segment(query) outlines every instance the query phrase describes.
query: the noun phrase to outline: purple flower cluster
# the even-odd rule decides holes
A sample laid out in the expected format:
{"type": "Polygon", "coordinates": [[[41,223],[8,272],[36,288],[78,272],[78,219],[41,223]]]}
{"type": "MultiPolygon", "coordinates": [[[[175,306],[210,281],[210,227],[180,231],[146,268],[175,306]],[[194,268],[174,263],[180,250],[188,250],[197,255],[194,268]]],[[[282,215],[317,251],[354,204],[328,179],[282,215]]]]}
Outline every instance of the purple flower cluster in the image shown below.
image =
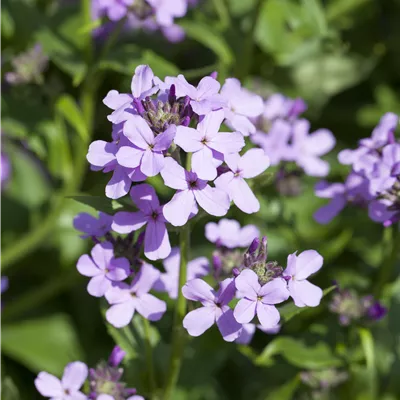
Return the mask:
{"type": "Polygon", "coordinates": [[[358,149],[352,150],[347,149],[340,152],[338,156],[339,162],[346,165],[351,165],[352,169],[344,183],[330,183],[323,181],[316,185],[316,196],[331,199],[329,204],[317,210],[314,216],[317,221],[322,224],[329,223],[348,203],[368,208],[369,216],[372,220],[381,223],[386,227],[400,221],[400,141],[395,138],[394,133],[398,123],[399,117],[392,113],[386,113],[373,131],[371,137],[360,140],[358,149]]]}
{"type": "Polygon", "coordinates": [[[125,29],[143,29],[147,31],[153,31],[160,30],[167,39],[172,42],[181,41],[184,37],[184,31],[180,26],[174,23],[174,19],[183,17],[186,13],[189,5],[189,0],[92,0],[92,19],[98,19],[104,17],[108,18],[112,24],[125,19],[125,29]]]}
{"type": "Polygon", "coordinates": [[[80,361],[72,362],[65,367],[61,380],[55,376],[45,372],[40,372],[35,380],[35,387],[42,396],[56,400],[145,400],[142,396],[136,395],[136,389],[126,388],[126,384],[122,381],[122,377],[124,370],[119,366],[126,354],[122,349],[116,346],[113,350],[108,361],[99,363],[97,367],[93,369],[88,369],[87,365],[80,361]],[[83,393],[82,387],[88,379],[90,391],[88,394],[83,393]]]}
{"type": "Polygon", "coordinates": [[[225,279],[220,282],[217,291],[202,279],[196,278],[188,281],[182,289],[183,295],[189,300],[200,302],[202,306],[188,313],[183,321],[183,325],[191,336],[200,336],[215,323],[225,341],[236,341],[240,343],[248,343],[255,332],[256,325],[252,322],[257,315],[260,329],[267,333],[275,333],[279,331],[280,314],[275,305],[283,302],[292,297],[296,306],[301,307],[309,306],[314,307],[319,305],[323,294],[320,288],[310,283],[307,278],[316,272],[322,267],[323,259],[315,250],[304,251],[300,255],[292,254],[288,256],[286,269],[279,267],[277,262],[267,262],[267,246],[266,237],[261,240],[255,238],[250,245],[240,264],[232,270],[234,277],[225,279]],[[229,305],[235,298],[239,299],[233,310],[229,305]]]}
{"type": "Polygon", "coordinates": [[[335,138],[329,130],[325,129],[320,129],[310,134],[310,123],[305,119],[298,118],[301,113],[305,111],[307,107],[303,100],[299,99],[292,100],[279,94],[274,94],[264,102],[262,114],[254,122],[257,129],[250,137],[251,141],[262,148],[269,157],[272,165],[281,165],[281,169],[284,171],[287,163],[293,163],[309,176],[322,177],[327,175],[329,171],[329,164],[320,158],[332,150],[335,145],[335,138]]]}

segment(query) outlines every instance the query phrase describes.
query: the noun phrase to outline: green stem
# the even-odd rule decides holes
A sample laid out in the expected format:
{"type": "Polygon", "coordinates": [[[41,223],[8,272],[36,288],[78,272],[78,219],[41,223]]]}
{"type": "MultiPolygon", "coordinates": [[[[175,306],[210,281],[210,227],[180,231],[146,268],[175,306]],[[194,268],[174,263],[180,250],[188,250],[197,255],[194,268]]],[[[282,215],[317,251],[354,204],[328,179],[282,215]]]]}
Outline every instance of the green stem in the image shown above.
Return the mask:
{"type": "Polygon", "coordinates": [[[220,22],[220,28],[222,31],[226,30],[229,26],[231,21],[230,20],[230,16],[229,11],[227,5],[224,0],[213,0],[214,7],[218,15],[220,22]]]}
{"type": "Polygon", "coordinates": [[[384,287],[389,281],[393,272],[397,259],[400,254],[400,233],[398,225],[391,225],[393,226],[384,229],[382,244],[383,251],[381,264],[378,270],[377,282],[375,286],[375,296],[379,298],[382,294],[384,287]]]}
{"type": "Polygon", "coordinates": [[[150,398],[154,398],[156,387],[157,389],[154,370],[153,356],[152,347],[150,336],[150,325],[149,321],[145,318],[143,318],[143,322],[145,339],[145,349],[147,368],[148,371],[149,385],[150,398]]]}
{"type": "Polygon", "coordinates": [[[170,361],[163,399],[165,400],[169,400],[173,398],[173,393],[177,383],[180,371],[185,344],[186,336],[182,323],[184,317],[186,313],[186,300],[182,293],[181,289],[186,282],[187,276],[187,265],[189,257],[190,239],[190,226],[189,221],[182,229],[180,233],[180,253],[179,286],[178,296],[175,307],[173,324],[172,329],[172,340],[170,361]]]}

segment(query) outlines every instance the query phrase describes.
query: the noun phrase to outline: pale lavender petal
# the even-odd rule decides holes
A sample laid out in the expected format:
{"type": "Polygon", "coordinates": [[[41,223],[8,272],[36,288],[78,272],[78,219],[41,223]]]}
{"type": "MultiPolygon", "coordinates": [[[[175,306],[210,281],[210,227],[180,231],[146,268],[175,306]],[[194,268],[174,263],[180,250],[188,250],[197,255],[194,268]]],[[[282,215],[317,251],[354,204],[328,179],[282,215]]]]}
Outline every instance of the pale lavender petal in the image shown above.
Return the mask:
{"type": "Polygon", "coordinates": [[[220,88],[220,84],[217,80],[207,76],[207,77],[202,78],[197,87],[197,99],[210,97],[218,92],[220,88]]]}
{"type": "Polygon", "coordinates": [[[189,280],[207,275],[209,271],[209,262],[207,258],[205,257],[198,257],[188,262],[187,271],[187,279],[189,280]]]}
{"type": "Polygon", "coordinates": [[[112,225],[112,230],[118,233],[122,234],[126,234],[139,229],[144,226],[148,222],[148,218],[142,211],[132,212],[121,212],[123,211],[115,213],[112,225]]]}
{"type": "Polygon", "coordinates": [[[132,292],[134,292],[139,296],[149,292],[153,286],[155,282],[159,279],[160,275],[160,271],[149,264],[143,263],[141,268],[139,272],[132,283],[131,288],[132,292]]]}
{"type": "Polygon", "coordinates": [[[312,284],[308,280],[299,281],[291,280],[288,285],[290,294],[293,299],[296,306],[299,307],[309,306],[310,307],[315,307],[319,305],[323,295],[323,291],[318,287],[312,284]]]}
{"type": "Polygon", "coordinates": [[[232,153],[234,154],[229,154],[225,155],[224,159],[229,168],[234,172],[238,172],[237,171],[239,167],[239,163],[241,159],[240,155],[238,154],[232,153]]]}
{"type": "Polygon", "coordinates": [[[386,202],[375,200],[370,202],[368,209],[368,214],[371,219],[376,222],[384,222],[388,220],[393,216],[394,212],[387,209],[388,205],[384,203],[386,202]]]}
{"type": "Polygon", "coordinates": [[[192,336],[196,337],[201,335],[213,325],[215,321],[215,307],[202,307],[190,312],[184,317],[183,322],[183,326],[188,332],[192,336]]]}
{"type": "Polygon", "coordinates": [[[153,220],[149,220],[146,228],[145,235],[144,252],[147,258],[151,260],[155,260],[162,259],[166,258],[171,252],[171,248],[167,229],[165,223],[161,222],[157,222],[153,220]]]}
{"type": "Polygon", "coordinates": [[[117,150],[117,146],[115,144],[100,140],[92,142],[89,146],[88,152],[86,158],[90,164],[99,167],[103,167],[115,160],[115,154],[117,150]]]}
{"type": "Polygon", "coordinates": [[[296,274],[297,255],[295,254],[298,252],[296,252],[289,255],[288,254],[287,261],[287,268],[284,270],[283,275],[284,276],[292,276],[296,274]]]}
{"type": "Polygon", "coordinates": [[[110,396],[112,395],[104,394],[99,394],[101,395],[97,396],[96,400],[115,400],[114,397],[110,396]]]}
{"type": "Polygon", "coordinates": [[[306,156],[299,156],[297,163],[303,168],[307,175],[317,177],[323,177],[328,175],[330,167],[329,168],[329,163],[316,157],[308,155],[306,156]]]}
{"type": "Polygon", "coordinates": [[[317,156],[321,156],[327,153],[333,149],[336,143],[336,140],[332,132],[326,129],[320,129],[309,135],[307,139],[307,151],[311,154],[313,154],[317,156]]]}
{"type": "Polygon", "coordinates": [[[346,205],[347,202],[344,196],[337,196],[332,198],[332,200],[326,205],[320,208],[315,212],[313,216],[316,221],[321,224],[327,224],[340,213],[346,205]]]}
{"type": "Polygon", "coordinates": [[[147,178],[147,176],[142,173],[139,168],[135,168],[133,169],[127,169],[126,172],[127,175],[132,182],[141,182],[146,180],[147,178]]]}
{"type": "Polygon", "coordinates": [[[252,300],[245,298],[241,298],[235,307],[234,311],[233,313],[234,317],[238,323],[250,323],[256,314],[256,309],[257,301],[252,300]]]}
{"type": "Polygon", "coordinates": [[[339,195],[343,195],[345,191],[345,185],[341,183],[334,183],[330,184],[326,181],[322,181],[318,182],[315,186],[315,192],[316,196],[323,198],[332,198],[339,195]]]}
{"type": "Polygon", "coordinates": [[[263,172],[269,167],[270,163],[269,157],[266,155],[262,149],[250,149],[242,156],[238,164],[238,168],[242,171],[242,176],[245,178],[253,178],[257,176],[263,172]]]}
{"type": "Polygon", "coordinates": [[[258,228],[254,225],[248,225],[242,228],[241,228],[238,239],[238,243],[240,243],[240,247],[246,247],[250,245],[254,239],[260,236],[260,232],[258,228]]]}
{"type": "Polygon", "coordinates": [[[207,223],[205,227],[205,235],[207,239],[208,240],[213,243],[214,243],[219,239],[220,235],[219,230],[219,225],[214,222],[209,222],[211,223],[207,223]]]}
{"type": "Polygon", "coordinates": [[[147,149],[144,153],[140,168],[145,175],[149,177],[155,176],[163,169],[164,165],[164,157],[162,153],[158,153],[154,152],[151,149],[147,149]]]}
{"type": "Polygon", "coordinates": [[[227,125],[234,130],[239,132],[244,136],[250,136],[248,135],[253,134],[256,132],[256,128],[252,122],[245,116],[241,115],[233,114],[227,121],[227,125]]]}
{"type": "Polygon", "coordinates": [[[100,269],[97,267],[89,255],[85,254],[78,259],[77,265],[77,269],[80,274],[85,276],[92,277],[97,275],[101,273],[100,269]]]}
{"type": "Polygon", "coordinates": [[[200,179],[205,180],[214,180],[217,176],[217,170],[213,163],[213,155],[212,150],[205,146],[202,149],[192,154],[192,159],[191,163],[192,169],[197,175],[200,179]]]}
{"type": "Polygon", "coordinates": [[[279,312],[276,308],[275,306],[268,305],[258,301],[257,306],[257,316],[260,323],[264,328],[270,328],[274,327],[278,324],[280,320],[280,316],[279,312]]]}
{"type": "MultiPolygon", "coordinates": [[[[87,400],[87,396],[83,393],[79,391],[75,391],[77,392],[73,392],[70,396],[71,396],[69,400],[87,400]]],[[[53,400],[55,399],[50,399],[53,400]]],[[[58,400],[57,398],[56,400],[58,400]]]]}
{"type": "Polygon", "coordinates": [[[234,318],[233,312],[228,306],[224,306],[221,311],[223,312],[219,315],[217,315],[217,325],[222,336],[225,341],[230,342],[234,341],[238,338],[240,334],[242,329],[242,325],[236,321],[235,316],[234,318]]]}
{"type": "Polygon", "coordinates": [[[238,221],[223,218],[219,222],[219,240],[220,244],[226,247],[231,248],[241,247],[241,243],[239,239],[240,233],[240,225],[238,221]]]}
{"type": "Polygon", "coordinates": [[[221,305],[227,305],[234,298],[236,293],[235,280],[232,278],[226,278],[221,282],[218,291],[216,295],[216,302],[220,304],[221,305]]]}
{"type": "Polygon", "coordinates": [[[220,132],[214,136],[208,144],[209,147],[223,154],[227,154],[239,152],[243,148],[245,144],[244,139],[242,134],[238,132],[230,132],[232,133],[224,132],[220,132]]]}
{"type": "Polygon", "coordinates": [[[249,269],[244,269],[240,274],[235,280],[235,285],[241,297],[246,297],[255,301],[257,300],[258,294],[261,288],[261,287],[258,281],[258,278],[255,272],[249,269]]]}
{"type": "Polygon", "coordinates": [[[221,97],[219,94],[215,94],[215,95],[202,99],[196,101],[192,100],[190,103],[191,106],[193,111],[197,114],[201,116],[206,115],[214,110],[220,109],[226,105],[226,103],[221,97]]]}
{"type": "Polygon", "coordinates": [[[201,150],[205,145],[201,142],[204,136],[204,135],[197,130],[192,128],[181,126],[176,127],[176,133],[174,141],[176,145],[180,147],[186,152],[195,152],[201,150]]]}
{"type": "Polygon", "coordinates": [[[223,174],[218,177],[214,182],[215,186],[220,189],[227,193],[230,199],[232,199],[231,190],[231,185],[234,179],[234,174],[230,171],[228,172],[223,174]]]}
{"type": "Polygon", "coordinates": [[[147,319],[151,321],[157,321],[161,319],[163,315],[166,311],[166,303],[154,296],[148,293],[145,293],[136,298],[135,300],[137,312],[147,319]]]}
{"type": "Polygon", "coordinates": [[[114,248],[111,242],[103,242],[97,244],[93,247],[91,251],[91,255],[93,259],[96,264],[100,269],[105,270],[109,265],[111,260],[114,256],[114,248]]]}
{"type": "Polygon", "coordinates": [[[208,214],[216,216],[221,216],[225,215],[228,211],[230,206],[230,202],[229,197],[224,191],[217,188],[211,188],[208,184],[202,190],[198,190],[194,191],[194,195],[199,206],[203,208],[208,214]]]}
{"type": "Polygon", "coordinates": [[[264,304],[277,304],[283,302],[289,298],[289,293],[287,288],[287,284],[285,280],[281,278],[276,278],[262,286],[259,292],[259,296],[262,296],[261,302],[264,304]]]}
{"type": "Polygon", "coordinates": [[[90,295],[96,297],[100,297],[104,296],[107,291],[111,288],[111,282],[110,280],[106,278],[104,274],[102,274],[92,278],[89,282],[87,286],[87,290],[90,295]]]}
{"type": "Polygon", "coordinates": [[[69,389],[73,391],[75,390],[79,390],[82,386],[86,379],[88,375],[88,369],[87,365],[82,362],[76,361],[78,362],[73,362],[69,364],[65,367],[63,376],[61,381],[64,389],[69,389]]]}
{"type": "Polygon", "coordinates": [[[160,205],[158,197],[155,190],[151,185],[147,184],[134,185],[130,191],[130,195],[133,202],[141,211],[147,215],[150,215],[154,211],[158,209],[160,205]]]}
{"type": "Polygon", "coordinates": [[[131,168],[135,168],[139,166],[142,159],[144,153],[143,149],[135,148],[137,147],[126,146],[122,146],[118,151],[116,155],[116,157],[118,164],[124,167],[131,168]]]}
{"type": "Polygon", "coordinates": [[[201,137],[206,137],[210,139],[215,137],[217,134],[224,119],[224,110],[218,110],[209,113],[204,117],[200,121],[197,126],[197,130],[202,133],[201,137]]]}
{"type": "Polygon", "coordinates": [[[106,277],[111,280],[114,281],[121,281],[127,278],[130,274],[130,264],[128,260],[124,257],[119,257],[121,258],[116,258],[112,260],[111,265],[114,269],[110,269],[106,274],[106,277]]]}
{"type": "Polygon", "coordinates": [[[161,175],[164,181],[165,185],[174,189],[178,189],[183,190],[188,188],[186,177],[186,173],[185,169],[181,166],[171,157],[166,157],[163,170],[161,171],[161,175]]]}
{"type": "Polygon", "coordinates": [[[128,325],[131,321],[133,317],[135,310],[134,305],[132,301],[128,301],[123,303],[113,305],[107,310],[106,314],[106,318],[108,322],[112,325],[117,328],[121,328],[128,325]]]}
{"type": "Polygon", "coordinates": [[[107,197],[113,199],[117,199],[124,196],[128,193],[131,186],[131,180],[127,175],[124,167],[117,166],[114,171],[112,177],[106,186],[105,192],[107,197]]]}
{"type": "Polygon", "coordinates": [[[104,104],[111,109],[115,110],[119,108],[124,105],[129,104],[132,100],[132,96],[128,94],[119,93],[118,91],[114,90],[110,90],[107,94],[103,101],[104,104]]]}
{"type": "Polygon", "coordinates": [[[237,207],[242,211],[248,214],[254,213],[259,211],[260,205],[258,200],[248,185],[245,180],[240,177],[236,177],[231,181],[229,188],[231,197],[237,207]]]}
{"type": "Polygon", "coordinates": [[[313,250],[306,250],[301,253],[297,256],[296,269],[296,280],[303,280],[307,278],[316,272],[322,267],[323,263],[323,258],[317,251],[313,250]]]}
{"type": "Polygon", "coordinates": [[[145,120],[141,116],[137,115],[132,115],[125,123],[123,128],[123,132],[125,136],[135,145],[140,148],[144,150],[154,143],[154,134],[149,126],[145,120]]]}
{"type": "Polygon", "coordinates": [[[195,201],[194,195],[192,191],[186,190],[176,192],[172,199],[163,207],[163,214],[166,220],[175,226],[183,226],[188,220],[194,205],[195,201]]]}
{"type": "Polygon", "coordinates": [[[195,301],[199,301],[205,306],[209,306],[214,305],[215,295],[214,291],[209,284],[201,279],[196,278],[187,282],[183,287],[182,292],[185,298],[189,300],[195,301]]]}
{"type": "Polygon", "coordinates": [[[177,129],[175,125],[170,125],[165,131],[158,135],[156,137],[154,141],[153,151],[158,152],[160,152],[168,150],[172,143],[176,134],[176,129],[177,129]]]}
{"type": "Polygon", "coordinates": [[[46,372],[40,372],[35,380],[35,384],[36,388],[41,395],[47,397],[53,397],[55,398],[64,396],[64,391],[62,387],[61,382],[57,377],[46,372]]]}
{"type": "Polygon", "coordinates": [[[168,274],[175,275],[177,278],[179,273],[180,255],[180,251],[179,247],[174,247],[167,258],[163,260],[163,265],[168,274]]]}
{"type": "Polygon", "coordinates": [[[235,340],[235,342],[242,345],[246,345],[250,343],[254,335],[256,329],[256,325],[251,323],[247,323],[242,325],[242,330],[239,337],[235,340]]]}
{"type": "Polygon", "coordinates": [[[117,282],[119,283],[114,283],[114,285],[105,293],[105,297],[108,303],[111,304],[116,304],[121,303],[130,302],[132,298],[130,285],[124,282],[117,282]]]}
{"type": "Polygon", "coordinates": [[[154,73],[148,65],[140,65],[135,69],[135,73],[133,76],[131,83],[131,90],[134,97],[140,98],[143,93],[151,89],[153,85],[153,81],[154,73]]]}

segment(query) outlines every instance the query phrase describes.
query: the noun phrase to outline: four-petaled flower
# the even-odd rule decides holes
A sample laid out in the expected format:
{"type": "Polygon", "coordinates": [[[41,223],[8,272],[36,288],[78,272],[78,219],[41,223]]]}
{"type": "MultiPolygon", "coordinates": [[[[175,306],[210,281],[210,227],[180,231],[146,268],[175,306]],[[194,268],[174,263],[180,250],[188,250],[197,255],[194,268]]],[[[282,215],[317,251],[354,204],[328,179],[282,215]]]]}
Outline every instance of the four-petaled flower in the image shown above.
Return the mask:
{"type": "Polygon", "coordinates": [[[191,336],[199,336],[211,327],[215,322],[225,341],[234,341],[240,334],[242,327],[234,318],[233,313],[228,304],[233,298],[235,294],[235,286],[233,278],[228,278],[221,282],[218,292],[214,291],[207,283],[200,279],[194,279],[186,283],[181,290],[186,299],[194,301],[200,301],[203,306],[195,310],[188,313],[183,320],[183,325],[191,336]]]}
{"type": "Polygon", "coordinates": [[[73,221],[74,228],[84,233],[84,235],[81,235],[81,238],[96,237],[102,237],[111,230],[112,216],[102,212],[99,212],[98,218],[95,217],[87,213],[81,213],[76,216],[73,221]]]}
{"type": "Polygon", "coordinates": [[[118,233],[125,234],[139,229],[146,225],[144,244],[145,256],[151,260],[155,260],[167,257],[171,250],[168,233],[166,226],[166,221],[163,214],[163,206],[160,206],[159,200],[153,187],[147,184],[140,184],[131,189],[130,194],[132,201],[140,210],[136,212],[126,212],[122,211],[115,214],[112,225],[112,229],[118,233]]]}
{"type": "Polygon", "coordinates": [[[242,298],[240,299],[234,310],[234,316],[237,321],[241,323],[247,323],[251,322],[256,314],[261,325],[265,328],[272,328],[279,324],[280,318],[279,312],[274,305],[282,302],[288,299],[289,295],[286,282],[281,278],[276,278],[262,286],[259,284],[257,274],[253,271],[245,268],[235,280],[235,284],[238,291],[238,296],[242,298]]]}
{"type": "Polygon", "coordinates": [[[88,293],[96,297],[102,297],[107,291],[111,289],[113,282],[120,282],[127,278],[130,274],[130,265],[128,260],[124,257],[114,258],[114,251],[112,243],[108,242],[95,244],[91,252],[91,258],[89,255],[85,254],[80,257],[77,263],[77,268],[80,273],[85,276],[91,277],[87,287],[88,293]]]}

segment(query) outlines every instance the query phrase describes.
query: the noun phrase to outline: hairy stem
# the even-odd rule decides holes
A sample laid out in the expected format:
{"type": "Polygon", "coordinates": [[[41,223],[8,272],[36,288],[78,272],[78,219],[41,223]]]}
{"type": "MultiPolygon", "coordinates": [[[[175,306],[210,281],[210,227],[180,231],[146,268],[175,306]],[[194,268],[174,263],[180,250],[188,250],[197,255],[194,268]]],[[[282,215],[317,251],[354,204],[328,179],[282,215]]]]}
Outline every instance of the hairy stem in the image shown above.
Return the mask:
{"type": "Polygon", "coordinates": [[[182,293],[181,289],[186,282],[187,276],[187,265],[189,257],[190,237],[190,226],[189,221],[182,229],[180,233],[180,258],[179,281],[179,290],[174,312],[174,317],[172,329],[172,340],[170,361],[163,399],[165,400],[169,400],[173,398],[173,393],[177,383],[180,371],[184,349],[186,336],[182,323],[184,317],[186,313],[186,300],[182,293]]]}

